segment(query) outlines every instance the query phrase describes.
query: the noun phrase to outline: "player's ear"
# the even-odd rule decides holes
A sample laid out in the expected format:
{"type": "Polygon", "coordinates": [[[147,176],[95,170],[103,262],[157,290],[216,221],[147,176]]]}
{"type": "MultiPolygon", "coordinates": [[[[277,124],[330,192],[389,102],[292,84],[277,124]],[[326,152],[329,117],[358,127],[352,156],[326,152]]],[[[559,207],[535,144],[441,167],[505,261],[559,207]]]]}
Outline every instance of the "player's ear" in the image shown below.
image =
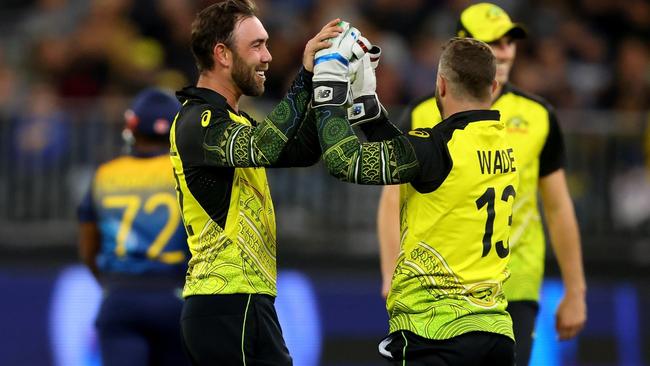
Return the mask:
{"type": "Polygon", "coordinates": [[[223,43],[217,43],[213,49],[213,57],[215,61],[215,64],[217,64],[224,68],[230,67],[232,63],[232,51],[223,43]]]}
{"type": "Polygon", "coordinates": [[[499,85],[499,83],[495,78],[492,82],[490,94],[493,96],[495,93],[499,85]]]}
{"type": "Polygon", "coordinates": [[[436,78],[436,90],[438,90],[438,94],[441,98],[442,97],[446,96],[447,86],[447,82],[439,73],[436,78]]]}

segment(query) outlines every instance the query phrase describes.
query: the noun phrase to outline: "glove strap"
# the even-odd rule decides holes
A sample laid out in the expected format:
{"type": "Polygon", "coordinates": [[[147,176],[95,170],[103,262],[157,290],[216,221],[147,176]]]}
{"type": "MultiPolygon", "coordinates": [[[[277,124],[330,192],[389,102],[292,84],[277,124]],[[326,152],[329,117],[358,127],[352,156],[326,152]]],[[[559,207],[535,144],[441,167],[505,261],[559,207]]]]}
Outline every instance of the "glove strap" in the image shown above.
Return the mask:
{"type": "Polygon", "coordinates": [[[381,116],[383,109],[376,94],[369,95],[365,95],[355,98],[352,106],[348,108],[348,120],[352,126],[368,122],[376,119],[381,116]]]}
{"type": "Polygon", "coordinates": [[[313,107],[328,106],[340,106],[346,103],[346,101],[350,92],[349,87],[349,81],[313,81],[313,107]]]}

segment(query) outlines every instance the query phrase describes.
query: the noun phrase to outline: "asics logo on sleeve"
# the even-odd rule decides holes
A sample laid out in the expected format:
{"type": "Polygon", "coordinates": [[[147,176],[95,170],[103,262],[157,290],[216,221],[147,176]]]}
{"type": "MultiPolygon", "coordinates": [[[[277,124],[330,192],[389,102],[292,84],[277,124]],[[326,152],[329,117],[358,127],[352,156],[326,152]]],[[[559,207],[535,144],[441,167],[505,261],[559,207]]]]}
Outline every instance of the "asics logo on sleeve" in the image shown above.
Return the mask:
{"type": "Polygon", "coordinates": [[[413,130],[408,132],[409,135],[416,137],[424,138],[428,138],[430,136],[428,132],[421,130],[413,130]]]}
{"type": "Polygon", "coordinates": [[[209,110],[205,110],[201,115],[201,124],[203,127],[207,127],[209,124],[211,120],[211,111],[209,110]]]}

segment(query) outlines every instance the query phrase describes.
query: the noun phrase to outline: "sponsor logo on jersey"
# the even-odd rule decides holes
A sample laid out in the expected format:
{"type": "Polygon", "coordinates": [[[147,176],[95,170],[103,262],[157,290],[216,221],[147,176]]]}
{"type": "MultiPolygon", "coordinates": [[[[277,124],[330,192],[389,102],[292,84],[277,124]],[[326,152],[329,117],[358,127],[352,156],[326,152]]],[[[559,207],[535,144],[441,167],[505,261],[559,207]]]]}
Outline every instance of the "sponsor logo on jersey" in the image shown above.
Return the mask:
{"type": "Polygon", "coordinates": [[[209,110],[205,110],[201,115],[201,124],[203,127],[207,127],[209,125],[211,118],[211,111],[209,110]]]}
{"type": "Polygon", "coordinates": [[[408,132],[409,135],[422,138],[427,138],[430,136],[429,133],[423,130],[413,130],[408,132]]]}
{"type": "Polygon", "coordinates": [[[524,119],[520,116],[514,116],[506,121],[506,126],[509,132],[528,133],[529,127],[529,123],[524,119]]]}

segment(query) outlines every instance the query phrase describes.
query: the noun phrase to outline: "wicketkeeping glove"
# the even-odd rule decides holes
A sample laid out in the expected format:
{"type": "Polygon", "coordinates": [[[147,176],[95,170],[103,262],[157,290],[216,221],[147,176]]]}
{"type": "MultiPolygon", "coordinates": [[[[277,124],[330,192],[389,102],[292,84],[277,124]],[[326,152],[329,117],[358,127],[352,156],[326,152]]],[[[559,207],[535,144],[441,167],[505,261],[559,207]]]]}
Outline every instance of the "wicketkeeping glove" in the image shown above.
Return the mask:
{"type": "Polygon", "coordinates": [[[386,111],[380,102],[376,93],[376,81],[375,70],[378,65],[381,52],[381,48],[373,45],[365,55],[359,61],[354,61],[350,67],[350,72],[354,72],[354,76],[349,76],[352,81],[351,92],[353,100],[352,106],[348,108],[348,120],[352,126],[372,121],[378,118],[383,114],[386,115],[386,111]]]}
{"type": "Polygon", "coordinates": [[[364,54],[368,51],[369,43],[356,28],[352,27],[346,22],[341,22],[339,25],[345,30],[336,37],[330,40],[332,44],[329,48],[318,51],[315,55],[314,64],[314,75],[312,79],[314,91],[313,96],[313,107],[332,105],[337,106],[345,104],[348,98],[350,91],[350,84],[348,78],[348,70],[350,61],[362,58],[364,54]]]}

